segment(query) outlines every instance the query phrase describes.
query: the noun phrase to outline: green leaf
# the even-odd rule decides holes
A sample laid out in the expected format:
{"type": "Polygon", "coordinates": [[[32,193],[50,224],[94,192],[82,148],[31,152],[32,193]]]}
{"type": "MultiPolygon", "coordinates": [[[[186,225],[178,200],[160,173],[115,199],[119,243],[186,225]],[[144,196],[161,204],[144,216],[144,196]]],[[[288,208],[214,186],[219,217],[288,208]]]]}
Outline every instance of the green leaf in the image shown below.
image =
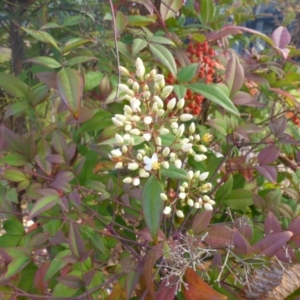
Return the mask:
{"type": "MultiPolygon", "coordinates": [[[[72,66],[80,64],[93,60],[99,60],[95,57],[89,56],[77,56],[75,57],[70,59],[66,61],[65,65],[70,66],[72,66]]],[[[101,74],[102,73],[94,72],[90,72],[93,73],[101,74]]],[[[85,77],[87,74],[89,73],[85,73],[85,77]]]]}
{"type": "Polygon", "coordinates": [[[28,219],[32,219],[34,217],[51,208],[57,204],[59,199],[59,196],[57,195],[50,194],[39,199],[34,205],[31,210],[29,214],[28,219]]]}
{"type": "Polygon", "coordinates": [[[92,39],[75,38],[73,39],[68,40],[63,49],[63,53],[65,54],[69,52],[69,51],[82,45],[87,43],[95,41],[92,39]]]}
{"type": "Polygon", "coordinates": [[[214,14],[214,5],[213,0],[200,0],[200,8],[201,6],[200,12],[201,20],[203,23],[203,25],[207,25],[212,18],[214,14]]]}
{"type": "Polygon", "coordinates": [[[5,114],[5,118],[9,118],[10,116],[17,115],[23,112],[29,108],[29,104],[27,100],[19,100],[15,102],[8,105],[5,114]]]}
{"type": "Polygon", "coordinates": [[[52,171],[52,164],[48,161],[45,159],[49,156],[47,155],[51,155],[51,149],[48,143],[44,140],[40,140],[37,145],[37,153],[35,157],[37,163],[40,168],[48,175],[50,175],[52,171]]]}
{"type": "Polygon", "coordinates": [[[195,92],[202,95],[209,100],[219,105],[224,108],[230,112],[239,116],[239,112],[223,89],[223,88],[218,86],[217,84],[213,84],[209,85],[201,83],[194,83],[196,84],[192,84],[185,86],[189,89],[190,89],[195,92]]]}
{"type": "Polygon", "coordinates": [[[133,40],[132,53],[135,58],[139,52],[145,48],[148,44],[148,42],[142,39],[138,38],[137,38],[133,40]]]}
{"type": "Polygon", "coordinates": [[[198,68],[198,64],[194,63],[195,64],[191,64],[183,68],[179,71],[177,75],[177,79],[179,83],[187,82],[193,79],[196,73],[198,68]]]}
{"type": "Polygon", "coordinates": [[[5,278],[9,278],[14,275],[18,273],[31,261],[30,257],[23,255],[19,255],[19,256],[13,259],[8,265],[7,270],[5,274],[5,278]]]}
{"type": "Polygon", "coordinates": [[[19,79],[9,74],[3,73],[1,71],[0,76],[0,85],[4,90],[6,92],[17,98],[24,98],[28,97],[29,93],[29,87],[23,82],[19,79]]]}
{"type": "Polygon", "coordinates": [[[119,37],[121,33],[126,27],[127,23],[127,19],[126,15],[125,15],[120,11],[118,10],[116,14],[115,20],[116,22],[116,28],[117,34],[119,37]]]}
{"type": "Polygon", "coordinates": [[[81,102],[83,91],[83,79],[80,73],[76,70],[69,68],[62,68],[57,75],[57,81],[58,91],[63,101],[75,119],[78,119],[81,102]]]}
{"type": "Polygon", "coordinates": [[[187,89],[183,86],[179,85],[173,85],[173,90],[176,96],[179,100],[185,97],[187,89]]]}
{"type": "Polygon", "coordinates": [[[28,179],[25,174],[20,171],[16,170],[7,169],[3,172],[5,173],[2,175],[3,178],[9,181],[16,182],[20,182],[28,179]]]}
{"type": "Polygon", "coordinates": [[[252,192],[247,190],[241,189],[237,189],[239,190],[235,190],[231,191],[229,195],[224,199],[223,203],[224,205],[229,207],[232,209],[245,211],[249,206],[253,204],[252,193],[252,192]]]}
{"type": "Polygon", "coordinates": [[[165,44],[174,46],[175,45],[173,41],[165,37],[159,36],[151,36],[147,38],[148,42],[153,43],[161,44],[165,44]]]}
{"type": "Polygon", "coordinates": [[[176,63],[173,56],[169,50],[165,47],[161,45],[157,44],[150,44],[149,46],[152,53],[155,59],[157,60],[163,65],[174,75],[178,72],[177,71],[176,63]]]}
{"type": "Polygon", "coordinates": [[[3,223],[3,228],[6,232],[8,234],[14,236],[18,236],[23,235],[26,233],[23,225],[19,220],[13,219],[8,219],[10,220],[5,220],[3,223]]]}
{"type": "Polygon", "coordinates": [[[183,169],[179,169],[174,166],[176,165],[170,164],[169,169],[161,168],[160,172],[163,177],[174,179],[178,179],[187,180],[187,175],[185,170],[183,169]]]}
{"type": "Polygon", "coordinates": [[[191,34],[191,39],[197,42],[200,42],[201,43],[205,41],[206,40],[206,36],[202,34],[193,34],[192,36],[191,34]]]}
{"type": "Polygon", "coordinates": [[[39,56],[41,57],[37,57],[31,58],[26,60],[26,62],[31,62],[31,63],[40,65],[45,66],[51,68],[60,68],[61,66],[62,65],[53,58],[45,56],[39,56]]]}
{"type": "Polygon", "coordinates": [[[78,131],[78,133],[82,133],[91,131],[95,131],[100,130],[105,128],[109,125],[111,124],[111,120],[112,114],[109,112],[104,110],[100,110],[90,119],[82,124],[82,125],[78,131]]]}
{"type": "Polygon", "coordinates": [[[69,263],[68,262],[62,259],[65,257],[71,254],[71,251],[69,250],[63,250],[57,254],[52,260],[50,264],[49,268],[45,276],[45,281],[49,280],[49,279],[53,278],[54,275],[65,266],[69,263]]]}
{"type": "Polygon", "coordinates": [[[217,191],[215,197],[215,199],[219,202],[221,201],[229,195],[232,190],[233,184],[233,180],[232,175],[229,175],[229,176],[226,182],[221,186],[220,187],[217,191]]]}
{"type": "Polygon", "coordinates": [[[28,29],[23,27],[21,27],[23,30],[32,36],[37,40],[42,42],[49,43],[60,52],[62,52],[61,51],[55,39],[48,33],[43,31],[33,30],[28,29]]]}
{"type": "Polygon", "coordinates": [[[83,16],[81,15],[76,15],[69,17],[65,19],[64,20],[62,26],[66,27],[67,26],[73,26],[78,24],[83,20],[83,16]]]}
{"type": "Polygon", "coordinates": [[[162,210],[163,210],[163,202],[160,197],[160,195],[163,191],[162,187],[160,183],[156,177],[153,174],[146,182],[142,191],[142,206],[144,218],[147,226],[154,241],[154,242],[158,242],[158,234],[160,226],[162,210]]]}
{"type": "Polygon", "coordinates": [[[163,0],[165,1],[161,1],[160,8],[160,12],[162,20],[164,21],[170,18],[175,17],[180,10],[183,4],[183,1],[181,0],[163,0]]]}
{"type": "Polygon", "coordinates": [[[85,76],[84,91],[88,91],[98,86],[99,86],[100,83],[104,76],[104,74],[99,72],[91,71],[87,72],[86,71],[85,76]]]}
{"type": "Polygon", "coordinates": [[[127,15],[128,25],[130,26],[134,26],[141,27],[150,25],[156,22],[156,17],[155,15],[151,16],[132,15],[131,15],[129,15],[128,17],[127,15]]]}

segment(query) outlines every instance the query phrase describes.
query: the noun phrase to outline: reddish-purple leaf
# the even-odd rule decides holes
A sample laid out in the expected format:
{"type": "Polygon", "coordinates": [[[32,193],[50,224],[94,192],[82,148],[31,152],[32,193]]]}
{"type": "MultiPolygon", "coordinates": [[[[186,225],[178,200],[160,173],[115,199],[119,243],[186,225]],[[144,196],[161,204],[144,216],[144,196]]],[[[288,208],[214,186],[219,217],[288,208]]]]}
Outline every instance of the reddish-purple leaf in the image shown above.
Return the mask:
{"type": "Polygon", "coordinates": [[[71,145],[66,149],[65,154],[66,159],[69,163],[74,157],[76,152],[76,144],[73,144],[71,145]]]}
{"type": "Polygon", "coordinates": [[[48,210],[57,204],[59,198],[55,195],[49,195],[41,198],[35,203],[31,210],[29,214],[28,219],[32,219],[33,217],[37,216],[43,212],[47,211],[48,210]]]}
{"type": "MultiPolygon", "coordinates": [[[[148,228],[143,228],[145,229],[139,230],[136,234],[138,235],[143,239],[147,241],[153,242],[153,239],[150,232],[148,228]]],[[[166,238],[164,234],[161,230],[159,230],[158,235],[158,241],[162,241],[167,239],[166,238]]]]}
{"type": "Polygon", "coordinates": [[[85,286],[89,286],[91,283],[95,274],[97,274],[97,271],[95,270],[90,270],[86,272],[85,272],[83,276],[83,281],[85,285],[85,286]]]}
{"type": "Polygon", "coordinates": [[[291,36],[286,27],[280,26],[272,33],[272,39],[276,47],[280,48],[281,49],[285,48],[290,42],[291,40],[291,36]]]}
{"type": "Polygon", "coordinates": [[[47,86],[56,90],[57,90],[57,83],[56,81],[57,77],[57,73],[55,72],[39,72],[41,73],[36,73],[35,75],[40,81],[44,82],[47,86]]]}
{"type": "Polygon", "coordinates": [[[179,279],[178,276],[173,275],[169,277],[164,279],[163,280],[161,283],[159,288],[155,299],[158,300],[172,300],[175,298],[176,290],[176,283],[177,283],[179,279]]]}
{"type": "Polygon", "coordinates": [[[83,92],[83,79],[81,74],[77,70],[69,68],[62,68],[57,74],[57,81],[56,81],[59,93],[66,106],[76,120],[79,118],[79,112],[81,104],[81,100],[83,92]]]}
{"type": "Polygon", "coordinates": [[[153,275],[153,267],[157,259],[161,257],[163,254],[163,246],[164,246],[163,242],[161,242],[152,247],[151,250],[146,254],[146,258],[144,268],[144,275],[147,287],[148,288],[148,292],[154,300],[156,297],[154,288],[153,275]]]}
{"type": "Polygon", "coordinates": [[[234,252],[239,255],[245,255],[247,254],[250,247],[250,246],[248,242],[235,227],[233,230],[233,238],[234,252]]]}
{"type": "Polygon", "coordinates": [[[269,212],[266,218],[264,225],[264,233],[267,235],[271,233],[278,233],[282,231],[281,225],[280,224],[275,215],[271,212],[269,212]]]}
{"type": "Polygon", "coordinates": [[[230,58],[227,64],[225,74],[225,81],[230,91],[230,94],[233,95],[237,93],[243,85],[244,81],[244,70],[238,59],[237,55],[234,53],[232,53],[230,58]]]}
{"type": "Polygon", "coordinates": [[[76,257],[81,258],[84,253],[85,247],[84,243],[75,225],[71,222],[70,224],[69,237],[69,245],[72,252],[76,257]]]}
{"type": "Polygon", "coordinates": [[[274,233],[267,236],[253,245],[250,250],[249,252],[252,253],[260,255],[265,255],[269,257],[273,256],[277,253],[280,248],[286,246],[286,244],[293,235],[294,234],[290,231],[286,231],[284,232],[274,233]]]}
{"type": "Polygon", "coordinates": [[[67,145],[66,138],[62,133],[60,130],[54,130],[52,133],[52,144],[56,152],[62,156],[64,156],[64,155],[66,151],[68,146],[67,145]]]}
{"type": "Polygon", "coordinates": [[[276,254],[276,257],[281,261],[288,263],[293,263],[298,262],[298,261],[292,248],[288,246],[284,248],[280,248],[276,254]]]}
{"type": "Polygon", "coordinates": [[[50,154],[50,155],[46,157],[46,160],[51,163],[60,164],[61,164],[65,163],[65,160],[61,155],[57,154],[50,154]]]}
{"type": "Polygon", "coordinates": [[[269,166],[256,166],[257,171],[261,173],[266,179],[273,183],[276,183],[277,179],[277,171],[275,167],[269,166]]]}
{"type": "Polygon", "coordinates": [[[280,151],[275,145],[271,145],[264,148],[262,149],[258,155],[258,161],[260,165],[261,166],[272,163],[273,162],[277,159],[280,153],[280,151]]]}
{"type": "Polygon", "coordinates": [[[269,124],[271,132],[275,137],[279,137],[285,130],[287,126],[287,121],[285,116],[284,115],[276,119],[272,119],[272,120],[269,124]]]}
{"type": "Polygon", "coordinates": [[[212,211],[204,211],[200,213],[195,216],[192,226],[192,229],[195,235],[199,234],[200,233],[207,228],[210,222],[212,215],[212,211]]]}
{"type": "Polygon", "coordinates": [[[50,263],[49,261],[44,261],[39,267],[35,274],[34,279],[34,286],[38,289],[40,293],[42,293],[48,288],[49,280],[45,281],[45,276],[49,267],[50,263]]]}
{"type": "Polygon", "coordinates": [[[260,195],[254,194],[253,195],[253,202],[256,208],[261,209],[259,210],[263,210],[266,206],[267,204],[265,200],[260,195]]]}
{"type": "Polygon", "coordinates": [[[232,244],[232,236],[233,232],[227,226],[223,225],[217,225],[209,228],[204,232],[207,233],[207,234],[203,240],[205,242],[212,247],[219,248],[228,246],[232,244]]]}
{"type": "Polygon", "coordinates": [[[241,34],[242,32],[241,30],[237,28],[233,28],[223,27],[222,29],[217,31],[213,31],[207,34],[206,36],[207,40],[218,40],[229,35],[237,34],[241,34]]]}
{"type": "Polygon", "coordinates": [[[56,280],[66,286],[73,289],[77,289],[83,286],[83,282],[79,277],[72,275],[66,275],[64,276],[56,277],[56,280]]]}
{"type": "Polygon", "coordinates": [[[251,241],[252,239],[253,234],[252,225],[247,217],[240,217],[235,220],[233,226],[248,240],[246,241],[251,241]]]}
{"type": "Polygon", "coordinates": [[[51,149],[49,145],[46,141],[47,140],[40,140],[37,145],[37,153],[35,157],[36,161],[36,162],[43,172],[48,175],[51,175],[52,171],[52,164],[46,160],[46,156],[47,158],[51,153],[51,149]]]}
{"type": "Polygon", "coordinates": [[[300,216],[297,216],[294,220],[293,219],[289,225],[288,230],[294,233],[291,239],[299,248],[300,246],[300,216]]]}
{"type": "Polygon", "coordinates": [[[60,229],[59,232],[58,230],[52,238],[51,238],[50,242],[52,245],[56,245],[64,243],[68,243],[68,242],[64,234],[60,229]]]}
{"type": "Polygon", "coordinates": [[[70,193],[68,197],[69,197],[69,200],[73,202],[76,207],[79,208],[81,204],[81,198],[79,193],[77,189],[74,190],[70,193]]]}
{"type": "Polygon", "coordinates": [[[174,55],[177,61],[179,62],[180,66],[184,68],[185,67],[191,64],[190,60],[186,53],[187,52],[182,49],[175,49],[174,51],[174,55]]]}

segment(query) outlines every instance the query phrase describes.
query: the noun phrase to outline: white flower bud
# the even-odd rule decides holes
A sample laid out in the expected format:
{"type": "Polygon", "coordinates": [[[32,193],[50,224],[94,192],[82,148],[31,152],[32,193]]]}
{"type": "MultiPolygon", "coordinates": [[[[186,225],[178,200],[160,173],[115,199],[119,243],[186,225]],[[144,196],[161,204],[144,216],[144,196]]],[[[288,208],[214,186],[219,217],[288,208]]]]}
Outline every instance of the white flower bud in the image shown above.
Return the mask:
{"type": "Polygon", "coordinates": [[[123,168],[123,162],[117,162],[115,166],[115,169],[119,169],[123,168]]]}
{"type": "Polygon", "coordinates": [[[155,112],[157,112],[159,108],[158,109],[158,105],[157,102],[154,102],[152,106],[152,110],[155,112]]]}
{"type": "Polygon", "coordinates": [[[177,122],[172,122],[174,123],[170,123],[172,124],[170,125],[172,129],[178,129],[179,125],[177,122]]]}
{"type": "Polygon", "coordinates": [[[168,198],[168,196],[164,193],[160,193],[160,196],[161,200],[166,201],[168,198]]]}
{"type": "Polygon", "coordinates": [[[175,167],[179,169],[182,167],[182,161],[178,159],[176,159],[174,163],[175,167]]]}
{"type": "Polygon", "coordinates": [[[195,138],[191,135],[190,137],[189,135],[189,141],[193,141],[194,139],[195,138]]]}
{"type": "Polygon", "coordinates": [[[131,121],[134,122],[139,122],[140,120],[140,116],[136,115],[135,115],[131,117],[131,121]]]}
{"type": "Polygon", "coordinates": [[[176,109],[182,109],[184,107],[185,103],[185,101],[183,97],[182,99],[180,99],[177,103],[176,107],[178,108],[176,109]]]}
{"type": "Polygon", "coordinates": [[[130,177],[125,177],[127,178],[123,179],[123,182],[126,183],[130,183],[134,180],[130,177]]]}
{"type": "Polygon", "coordinates": [[[124,112],[126,112],[128,114],[132,114],[132,110],[130,106],[126,105],[124,107],[124,112]]]}
{"type": "Polygon", "coordinates": [[[196,141],[200,141],[200,139],[201,139],[199,134],[198,134],[194,136],[195,140],[196,141]]]}
{"type": "Polygon", "coordinates": [[[206,202],[209,203],[212,205],[215,205],[215,201],[211,199],[208,201],[206,202]]]}
{"type": "Polygon", "coordinates": [[[171,207],[170,206],[166,206],[163,211],[164,214],[167,215],[171,213],[171,207]]]}
{"type": "Polygon", "coordinates": [[[130,129],[130,133],[134,135],[140,135],[141,133],[139,129],[135,128],[131,130],[130,129]]]}
{"type": "Polygon", "coordinates": [[[201,198],[205,201],[209,201],[210,199],[211,198],[207,195],[205,195],[201,198]]]}
{"type": "Polygon", "coordinates": [[[179,118],[180,120],[184,122],[187,121],[191,120],[193,117],[191,114],[181,114],[179,118]]]}
{"type": "Polygon", "coordinates": [[[124,76],[129,76],[129,72],[128,69],[122,66],[119,66],[119,70],[121,75],[124,76]]]}
{"type": "Polygon", "coordinates": [[[162,152],[163,157],[167,157],[170,153],[170,148],[169,147],[165,147],[162,152]]]}
{"type": "Polygon", "coordinates": [[[127,119],[124,115],[120,114],[116,114],[115,117],[115,118],[121,122],[123,122],[127,121],[127,119]]]}
{"type": "Polygon", "coordinates": [[[124,142],[124,140],[122,136],[118,134],[115,135],[116,140],[119,144],[123,144],[124,142]]]}
{"type": "Polygon", "coordinates": [[[140,183],[140,179],[138,178],[134,178],[132,183],[134,186],[138,186],[140,183]]]}
{"type": "Polygon", "coordinates": [[[189,127],[189,133],[192,134],[195,132],[195,124],[196,123],[192,122],[189,127]]]}
{"type": "Polygon", "coordinates": [[[194,176],[194,172],[191,170],[187,172],[187,178],[190,180],[192,180],[194,176]]]}
{"type": "Polygon", "coordinates": [[[162,165],[165,169],[169,169],[169,162],[165,161],[163,163],[162,161],[162,165]]]}
{"type": "Polygon", "coordinates": [[[182,192],[180,193],[179,193],[178,197],[183,200],[186,198],[187,194],[182,192]]]}
{"type": "Polygon", "coordinates": [[[150,76],[153,77],[154,77],[157,73],[156,69],[152,69],[150,72],[150,76]]]}
{"type": "Polygon", "coordinates": [[[182,185],[185,189],[188,188],[189,185],[188,182],[183,182],[182,185]]]}
{"type": "Polygon", "coordinates": [[[131,163],[128,164],[128,169],[131,170],[137,170],[139,168],[139,164],[135,162],[131,163]]]}
{"type": "Polygon", "coordinates": [[[122,148],[122,152],[125,153],[129,150],[128,149],[126,145],[123,145],[122,148]]]}
{"type": "Polygon", "coordinates": [[[199,147],[198,145],[199,151],[203,152],[207,152],[207,148],[203,145],[199,145],[199,147]]]}
{"type": "Polygon", "coordinates": [[[140,87],[138,83],[139,82],[134,82],[132,86],[132,90],[136,93],[139,91],[139,87],[140,87]]]}
{"type": "Polygon", "coordinates": [[[168,97],[171,93],[173,90],[173,86],[169,85],[168,86],[164,86],[164,87],[161,93],[160,92],[160,96],[164,99],[168,97]]]}
{"type": "Polygon", "coordinates": [[[164,76],[161,74],[155,74],[154,77],[154,81],[156,82],[160,81],[164,79],[164,76]]]}
{"type": "Polygon", "coordinates": [[[150,141],[151,139],[151,134],[150,133],[147,133],[143,134],[143,139],[146,141],[150,141]]]}
{"type": "Polygon", "coordinates": [[[185,187],[181,185],[179,187],[179,191],[181,192],[185,192],[185,187]]]}
{"type": "Polygon", "coordinates": [[[163,108],[164,107],[164,103],[163,102],[159,96],[155,95],[153,98],[154,101],[157,102],[157,105],[159,109],[163,108]]]}
{"type": "Polygon", "coordinates": [[[202,181],[206,180],[208,177],[209,176],[209,172],[205,172],[203,173],[199,176],[199,180],[202,181]]]}
{"type": "Polygon", "coordinates": [[[132,130],[132,126],[133,125],[129,124],[125,126],[124,130],[127,131],[127,132],[132,130]]]}
{"type": "Polygon", "coordinates": [[[119,91],[123,92],[127,94],[128,94],[128,91],[131,91],[132,92],[127,85],[119,83],[118,86],[119,91]]]}
{"type": "Polygon", "coordinates": [[[140,108],[141,102],[139,99],[135,98],[131,98],[130,101],[131,107],[133,112],[140,112],[140,108]]]}
{"type": "Polygon", "coordinates": [[[189,143],[185,143],[187,144],[183,144],[181,148],[183,152],[187,152],[191,149],[193,145],[189,143]]]}
{"type": "Polygon", "coordinates": [[[130,78],[127,80],[127,84],[129,85],[132,85],[134,81],[130,78]]]}
{"type": "Polygon", "coordinates": [[[202,198],[200,198],[202,197],[198,198],[197,202],[198,200],[198,203],[202,204],[203,202],[202,198]]]}
{"type": "Polygon", "coordinates": [[[151,116],[146,116],[143,121],[144,121],[144,123],[148,125],[152,123],[153,120],[151,116]]]}
{"type": "Polygon", "coordinates": [[[122,151],[121,153],[120,149],[114,149],[110,151],[112,152],[111,153],[112,157],[118,157],[122,156],[122,151]]]}
{"type": "Polygon", "coordinates": [[[175,134],[177,137],[181,137],[183,135],[185,128],[184,124],[181,124],[177,130],[175,134]]]}
{"type": "Polygon", "coordinates": [[[131,136],[127,133],[125,134],[124,134],[123,138],[125,142],[128,142],[130,140],[131,136]]]}
{"type": "Polygon", "coordinates": [[[143,169],[140,169],[139,172],[139,176],[142,178],[148,178],[150,174],[143,169]]]}
{"type": "Polygon", "coordinates": [[[200,171],[199,170],[194,173],[194,178],[196,178],[194,179],[199,178],[200,174],[200,171]]]}
{"type": "Polygon", "coordinates": [[[165,114],[165,110],[163,109],[159,109],[156,114],[156,115],[160,117],[164,115],[165,114]]]}
{"type": "Polygon", "coordinates": [[[124,125],[123,122],[119,121],[117,118],[113,117],[112,116],[112,120],[115,125],[119,127],[120,127],[124,125]]]}
{"type": "Polygon", "coordinates": [[[188,199],[187,202],[188,206],[193,207],[194,205],[194,201],[192,199],[188,199]]]}
{"type": "Polygon", "coordinates": [[[141,79],[143,79],[145,72],[145,68],[143,62],[140,58],[137,58],[135,63],[136,69],[136,76],[140,78],[141,79]]]}
{"type": "Polygon", "coordinates": [[[213,210],[213,208],[211,204],[209,203],[205,203],[204,206],[205,210],[210,211],[208,210],[213,210]]]}
{"type": "Polygon", "coordinates": [[[172,98],[168,103],[167,105],[167,109],[170,110],[174,109],[174,108],[176,104],[176,98],[172,98]]]}
{"type": "Polygon", "coordinates": [[[140,153],[144,156],[146,153],[144,149],[138,149],[138,153],[140,153]]]}
{"type": "Polygon", "coordinates": [[[202,155],[196,154],[194,157],[194,158],[196,162],[200,162],[204,160],[203,159],[202,155]]]}
{"type": "Polygon", "coordinates": [[[146,91],[142,93],[142,97],[147,100],[148,99],[150,98],[151,94],[149,91],[146,91]]]}
{"type": "Polygon", "coordinates": [[[148,80],[150,78],[150,74],[148,72],[145,76],[145,80],[148,80]]]}
{"type": "Polygon", "coordinates": [[[142,159],[143,161],[143,155],[140,153],[138,153],[137,156],[137,160],[141,161],[142,159]]]}
{"type": "Polygon", "coordinates": [[[181,210],[177,210],[176,213],[177,217],[182,218],[184,218],[184,214],[181,210]]]}
{"type": "Polygon", "coordinates": [[[195,202],[194,204],[194,208],[197,209],[201,208],[202,206],[199,202],[195,202]]]}
{"type": "Polygon", "coordinates": [[[162,144],[161,138],[160,137],[156,137],[155,140],[155,142],[157,146],[161,146],[162,144]]]}
{"type": "Polygon", "coordinates": [[[168,129],[163,127],[163,128],[160,129],[159,132],[160,135],[165,135],[169,133],[169,130],[168,129]]]}

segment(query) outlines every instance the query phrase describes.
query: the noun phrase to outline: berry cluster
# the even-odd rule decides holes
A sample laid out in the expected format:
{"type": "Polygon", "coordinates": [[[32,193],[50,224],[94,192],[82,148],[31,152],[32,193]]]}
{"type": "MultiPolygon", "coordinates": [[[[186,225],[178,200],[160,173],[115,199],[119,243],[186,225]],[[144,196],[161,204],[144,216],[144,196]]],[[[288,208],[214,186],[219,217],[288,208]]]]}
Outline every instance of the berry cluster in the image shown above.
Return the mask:
{"type": "MultiPolygon", "coordinates": [[[[199,80],[203,81],[208,84],[213,82],[213,78],[215,74],[215,67],[216,61],[212,58],[215,56],[215,52],[209,45],[207,41],[201,43],[190,43],[187,48],[187,54],[192,64],[193,63],[199,63],[199,68],[197,73],[195,76],[194,80],[199,80]]],[[[188,89],[184,98],[186,101],[186,105],[184,111],[191,114],[198,115],[201,111],[202,102],[206,99],[201,95],[194,92],[188,89]]],[[[170,72],[166,79],[167,84],[172,84],[176,83],[176,79],[170,72]]],[[[175,96],[173,94],[168,98],[170,99],[175,96]]]]}

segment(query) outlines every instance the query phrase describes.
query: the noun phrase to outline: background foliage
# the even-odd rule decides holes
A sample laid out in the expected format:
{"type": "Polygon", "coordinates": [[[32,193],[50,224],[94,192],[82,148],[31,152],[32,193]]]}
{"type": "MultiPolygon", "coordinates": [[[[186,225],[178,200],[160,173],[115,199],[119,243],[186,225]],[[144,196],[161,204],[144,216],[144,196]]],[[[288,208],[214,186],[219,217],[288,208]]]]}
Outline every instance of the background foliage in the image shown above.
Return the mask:
{"type": "Polygon", "coordinates": [[[254,8],[269,1],[230,1],[196,0],[183,4],[181,0],[150,1],[49,0],[33,1],[5,1],[0,2],[0,37],[1,155],[0,206],[2,221],[2,234],[0,238],[0,299],[7,299],[217,299],[260,299],[296,297],[300,286],[299,269],[299,216],[300,158],[299,71],[297,37],[299,10],[296,2],[277,4],[284,17],[275,22],[273,33],[268,35],[243,26],[245,22],[256,18],[254,8]],[[132,97],[142,98],[147,89],[161,100],[151,96],[147,108],[135,111],[138,117],[125,124],[122,120],[132,105],[132,97]],[[149,157],[149,177],[143,176],[131,165],[138,152],[143,156],[137,167],[143,170],[149,157]],[[145,130],[149,127],[154,135],[149,139],[131,129],[125,131],[125,125],[145,130]],[[157,121],[139,125],[140,118],[151,116],[157,121]],[[174,160],[162,151],[169,146],[176,155],[174,160]],[[127,131],[134,137],[132,143],[123,142],[127,131]],[[181,121],[186,125],[181,135],[177,126],[181,121]],[[173,87],[167,94],[164,83],[173,87]],[[199,180],[212,185],[205,188],[199,180]],[[200,188],[201,196],[192,194],[200,188]],[[200,180],[199,173],[209,177],[200,180]],[[158,161],[151,155],[158,154],[158,161]],[[132,162],[127,162],[130,153],[132,162]]]}

